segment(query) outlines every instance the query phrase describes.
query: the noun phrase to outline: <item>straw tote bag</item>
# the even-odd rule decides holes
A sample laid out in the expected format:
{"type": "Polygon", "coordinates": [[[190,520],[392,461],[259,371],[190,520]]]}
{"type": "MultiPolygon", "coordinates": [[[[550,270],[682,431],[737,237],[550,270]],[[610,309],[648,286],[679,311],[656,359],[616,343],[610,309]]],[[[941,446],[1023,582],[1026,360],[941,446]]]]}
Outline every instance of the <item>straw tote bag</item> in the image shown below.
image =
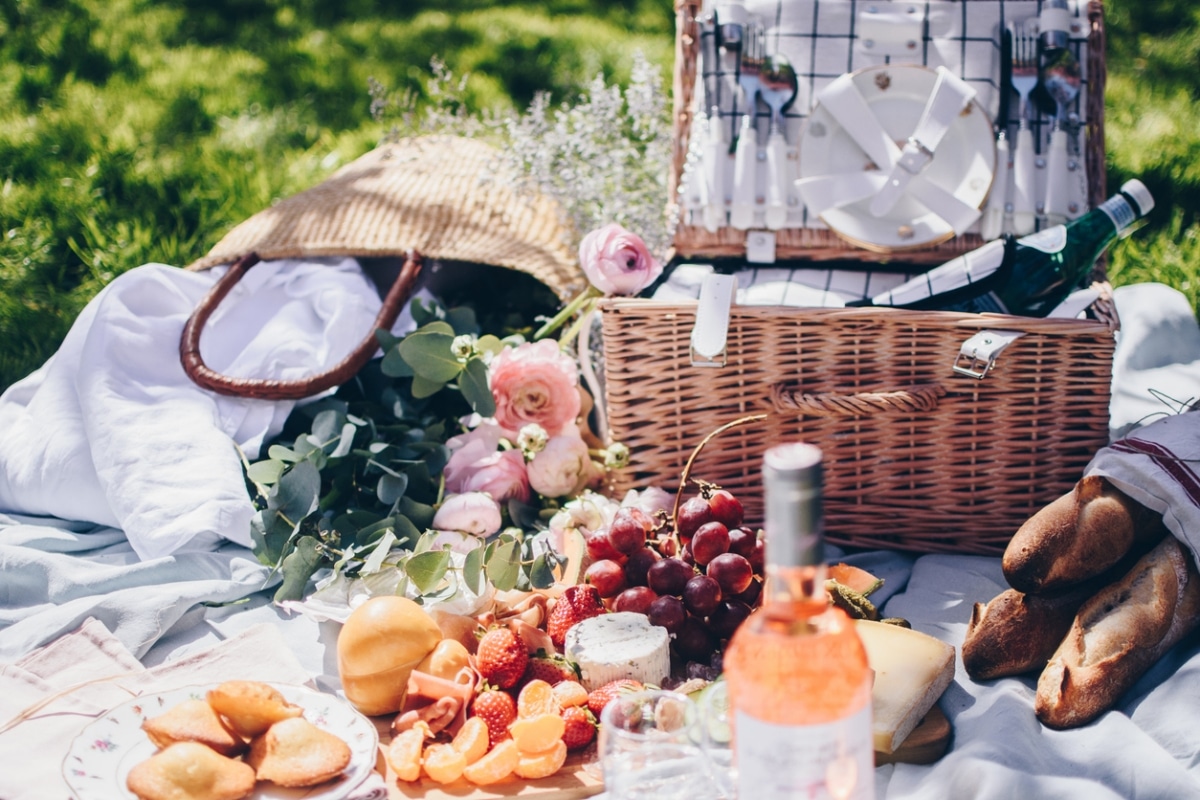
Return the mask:
{"type": "Polygon", "coordinates": [[[517,270],[531,275],[564,299],[579,286],[580,277],[555,205],[544,196],[517,195],[510,183],[495,175],[497,151],[481,141],[453,136],[424,136],[383,145],[358,158],[315,187],[285,199],[234,227],[207,255],[187,267],[197,271],[224,264],[232,265],[194,310],[183,331],[179,348],[183,367],[194,382],[217,393],[265,399],[296,399],[311,396],[346,382],[364,366],[379,348],[373,331],[391,327],[418,284],[423,258],[484,264],[517,270]],[[206,367],[200,351],[201,335],[209,317],[235,284],[259,261],[334,256],[404,258],[403,266],[386,295],[377,318],[358,347],[328,371],[292,381],[229,377],[206,367]]]}

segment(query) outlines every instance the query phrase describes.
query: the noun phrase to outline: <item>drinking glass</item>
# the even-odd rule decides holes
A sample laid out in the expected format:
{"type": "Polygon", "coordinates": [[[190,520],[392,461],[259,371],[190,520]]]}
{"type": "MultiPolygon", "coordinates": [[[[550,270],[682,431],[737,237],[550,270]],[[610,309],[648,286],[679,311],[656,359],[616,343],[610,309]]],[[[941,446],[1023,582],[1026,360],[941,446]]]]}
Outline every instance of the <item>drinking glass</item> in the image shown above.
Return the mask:
{"type": "Polygon", "coordinates": [[[703,691],[699,701],[703,748],[713,777],[721,796],[730,800],[736,796],[736,772],[733,764],[732,717],[727,682],[719,679],[703,691]]]}
{"type": "Polygon", "coordinates": [[[608,800],[719,800],[723,797],[708,766],[698,708],[688,696],[664,690],[645,690],[619,695],[607,705],[601,715],[598,748],[608,800]]]}

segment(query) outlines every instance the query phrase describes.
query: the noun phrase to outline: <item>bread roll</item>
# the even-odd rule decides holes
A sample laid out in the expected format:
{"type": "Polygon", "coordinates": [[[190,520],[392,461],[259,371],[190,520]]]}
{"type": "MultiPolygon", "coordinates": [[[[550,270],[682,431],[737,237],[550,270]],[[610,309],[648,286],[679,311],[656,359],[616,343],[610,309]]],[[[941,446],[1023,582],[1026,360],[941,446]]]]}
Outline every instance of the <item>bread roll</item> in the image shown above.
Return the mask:
{"type": "Polygon", "coordinates": [[[961,650],[964,667],[972,679],[983,680],[1016,675],[1042,670],[1063,640],[1081,606],[1099,586],[1094,580],[1066,590],[1042,595],[1028,595],[1013,589],[1008,589],[987,603],[976,603],[961,650]]]}
{"type": "Polygon", "coordinates": [[[1024,523],[1012,538],[1003,556],[1002,569],[1010,586],[1024,593],[1040,593],[1065,588],[1102,574],[1132,551],[1143,552],[1166,535],[1161,517],[1135,502],[1104,478],[1097,476],[1087,476],[1080,480],[1072,491],[1049,504],[1024,523]]]}
{"type": "Polygon", "coordinates": [[[1062,729],[1086,724],[1111,707],[1161,656],[1200,623],[1200,578],[1189,554],[1174,537],[1168,537],[1138,561],[1124,577],[1101,590],[1082,606],[1066,636],[1038,680],[1035,703],[1036,716],[1047,726],[1062,729]]]}

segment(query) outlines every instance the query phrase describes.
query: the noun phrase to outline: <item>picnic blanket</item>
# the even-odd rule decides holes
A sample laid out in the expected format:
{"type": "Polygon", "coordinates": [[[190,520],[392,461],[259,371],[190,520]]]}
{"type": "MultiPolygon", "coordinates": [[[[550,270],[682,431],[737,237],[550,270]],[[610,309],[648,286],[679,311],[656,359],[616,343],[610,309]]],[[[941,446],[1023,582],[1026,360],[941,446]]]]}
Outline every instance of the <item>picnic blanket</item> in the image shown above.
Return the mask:
{"type": "MultiPolygon", "coordinates": [[[[158,392],[153,385],[123,386],[120,379],[159,362],[177,364],[178,329],[209,275],[170,274],[155,266],[148,271],[165,298],[176,300],[174,320],[155,337],[146,333],[143,316],[158,312],[131,302],[121,306],[126,327],[108,334],[93,329],[100,309],[90,307],[51,363],[0,397],[0,598],[0,667],[23,663],[94,619],[137,661],[151,668],[195,657],[261,622],[276,628],[304,672],[322,689],[338,690],[334,645],[339,626],[289,614],[269,602],[272,575],[248,550],[245,528],[223,520],[217,505],[247,502],[232,489],[241,479],[234,441],[249,454],[278,430],[286,405],[230,404],[180,383],[158,392]],[[175,512],[206,499],[216,503],[205,516],[171,526],[168,539],[140,522],[146,513],[165,526],[174,522],[152,503],[135,508],[120,499],[136,494],[140,490],[175,512]],[[186,468],[173,470],[168,458],[141,463],[134,444],[146,449],[208,447],[234,454],[204,459],[188,454],[186,468]],[[108,401],[130,425],[139,413],[174,418],[178,424],[116,429],[89,418],[108,401]],[[115,348],[92,346],[106,336],[115,348]],[[176,536],[189,544],[172,550],[176,536]],[[43,442],[30,434],[40,425],[43,442]]],[[[1131,690],[1114,710],[1084,728],[1059,732],[1043,728],[1033,716],[1034,677],[974,683],[958,663],[956,679],[940,703],[956,730],[951,749],[937,764],[884,766],[874,770],[878,798],[1163,797],[1200,796],[1200,693],[1195,691],[1200,645],[1194,636],[1180,643],[1131,690]]],[[[1183,295],[1160,285],[1118,288],[1115,299],[1125,326],[1118,341],[1113,429],[1152,442],[1162,423],[1200,430],[1200,415],[1183,413],[1200,393],[1200,329],[1183,295]]],[[[960,647],[973,603],[988,601],[1005,587],[998,558],[871,552],[846,556],[887,580],[879,599],[885,614],[909,618],[915,628],[960,647]]],[[[1097,455],[1097,470],[1128,461],[1126,480],[1151,492],[1143,502],[1157,502],[1167,511],[1195,503],[1177,481],[1143,482],[1145,452],[1125,453],[1116,444],[1097,455]]],[[[378,310],[366,297],[361,309],[334,309],[348,351],[378,310]]],[[[298,301],[295,294],[279,295],[281,309],[297,301],[304,312],[331,325],[334,317],[319,315],[319,290],[298,301]]],[[[138,295],[115,282],[95,303],[113,303],[138,295]]],[[[18,796],[5,781],[19,781],[17,770],[0,770],[0,797],[18,796]]],[[[1199,530],[1180,509],[1177,536],[1199,530]]],[[[305,365],[341,357],[332,345],[305,365]]],[[[235,363],[240,351],[209,360],[216,367],[235,363]]]]}

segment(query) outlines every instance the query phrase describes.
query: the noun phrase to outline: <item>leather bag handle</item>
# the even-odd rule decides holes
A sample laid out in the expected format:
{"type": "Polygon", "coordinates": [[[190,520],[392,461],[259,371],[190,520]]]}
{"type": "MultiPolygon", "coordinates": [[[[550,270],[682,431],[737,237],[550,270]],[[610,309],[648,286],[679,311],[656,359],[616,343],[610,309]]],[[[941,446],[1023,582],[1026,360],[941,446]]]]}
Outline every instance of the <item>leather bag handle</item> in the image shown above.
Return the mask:
{"type": "Polygon", "coordinates": [[[200,353],[200,336],[209,317],[232,288],[260,259],[256,252],[239,258],[214,285],[192,313],[184,327],[180,343],[180,358],[186,374],[198,385],[224,395],[273,400],[298,399],[315,395],[348,381],[369,361],[379,347],[374,331],[381,328],[389,330],[413,292],[421,267],[421,256],[414,250],[409,252],[403,266],[387,295],[372,327],[358,347],[337,364],[325,372],[302,379],[290,381],[271,379],[237,378],[224,375],[208,368],[200,353]]]}

